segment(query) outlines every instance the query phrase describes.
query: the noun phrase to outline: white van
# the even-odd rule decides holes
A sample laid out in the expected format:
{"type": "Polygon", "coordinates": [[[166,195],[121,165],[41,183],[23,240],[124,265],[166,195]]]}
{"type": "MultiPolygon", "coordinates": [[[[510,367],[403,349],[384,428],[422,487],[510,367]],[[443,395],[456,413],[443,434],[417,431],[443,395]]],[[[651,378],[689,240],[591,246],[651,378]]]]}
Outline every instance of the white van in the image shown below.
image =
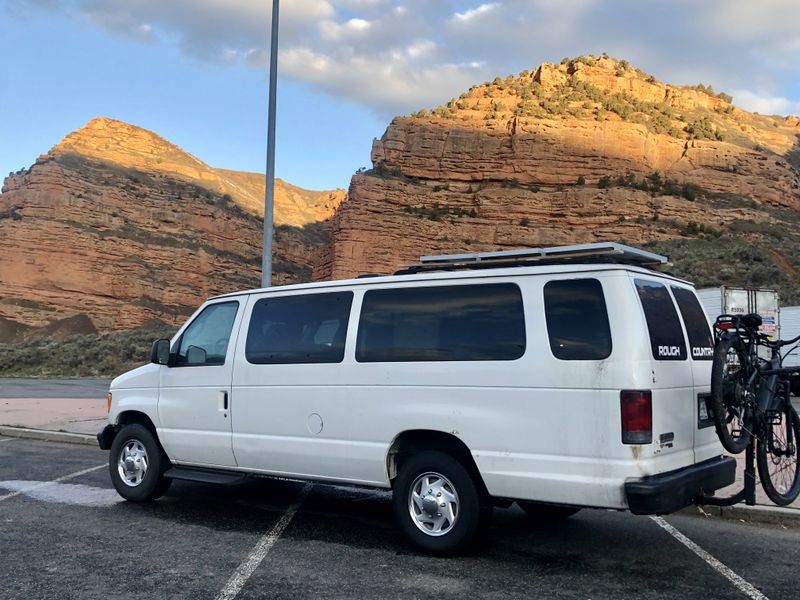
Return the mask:
{"type": "Polygon", "coordinates": [[[666,514],[734,481],[735,460],[724,456],[705,404],[710,384],[712,335],[692,284],[641,266],[666,262],[666,258],[619,244],[587,245],[427,258],[395,275],[257,289],[208,299],[172,338],[154,343],[152,363],[117,377],[111,384],[108,425],[98,436],[101,448],[110,450],[110,474],[117,491],[128,500],[147,502],[163,494],[173,478],[223,483],[247,475],[275,476],[392,489],[395,513],[402,529],[419,549],[438,554],[457,554],[479,538],[493,506],[516,502],[530,514],[564,518],[584,507],[628,509],[637,514],[666,514]]]}

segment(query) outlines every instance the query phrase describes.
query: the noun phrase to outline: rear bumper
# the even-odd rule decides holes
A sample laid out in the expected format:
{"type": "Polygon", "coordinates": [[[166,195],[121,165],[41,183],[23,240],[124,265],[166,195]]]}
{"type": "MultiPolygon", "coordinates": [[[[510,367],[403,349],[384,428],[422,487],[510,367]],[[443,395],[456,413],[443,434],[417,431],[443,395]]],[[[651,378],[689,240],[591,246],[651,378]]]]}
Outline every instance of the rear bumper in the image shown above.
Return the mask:
{"type": "Polygon", "coordinates": [[[672,513],[689,505],[702,494],[707,494],[733,483],[735,479],[736,461],[733,457],[722,456],[674,471],[627,482],[625,486],[625,493],[629,509],[634,514],[647,515],[672,513]]]}

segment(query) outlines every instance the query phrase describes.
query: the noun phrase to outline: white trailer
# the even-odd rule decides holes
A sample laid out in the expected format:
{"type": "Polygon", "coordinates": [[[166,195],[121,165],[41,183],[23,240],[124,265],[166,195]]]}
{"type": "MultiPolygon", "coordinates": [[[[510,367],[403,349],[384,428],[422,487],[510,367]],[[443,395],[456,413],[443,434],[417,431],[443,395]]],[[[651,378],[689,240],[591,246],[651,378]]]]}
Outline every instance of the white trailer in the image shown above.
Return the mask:
{"type": "MultiPolygon", "coordinates": [[[[781,307],[780,312],[781,334],[783,339],[791,339],[800,335],[800,306],[794,306],[790,307],[781,307]]],[[[782,352],[786,355],[784,361],[784,366],[800,366],[800,348],[787,354],[785,353],[791,349],[787,348],[782,352]]]]}
{"type": "Polygon", "coordinates": [[[776,290],[766,289],[741,288],[723,286],[714,288],[706,288],[697,290],[698,296],[709,320],[712,325],[719,314],[742,314],[757,313],[762,317],[763,321],[760,331],[767,334],[773,339],[780,337],[780,324],[779,298],[776,290]]]}

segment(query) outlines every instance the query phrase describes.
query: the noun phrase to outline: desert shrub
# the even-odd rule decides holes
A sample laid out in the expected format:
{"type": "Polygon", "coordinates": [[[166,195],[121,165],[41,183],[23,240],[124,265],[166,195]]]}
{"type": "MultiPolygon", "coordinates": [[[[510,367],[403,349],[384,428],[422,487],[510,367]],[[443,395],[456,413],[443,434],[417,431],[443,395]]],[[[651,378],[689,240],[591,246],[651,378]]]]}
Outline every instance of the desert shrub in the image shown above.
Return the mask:
{"type": "Polygon", "coordinates": [[[720,141],[724,141],[724,134],[717,128],[714,125],[708,117],[703,117],[700,119],[692,122],[685,126],[684,130],[694,139],[707,139],[720,141]]]}

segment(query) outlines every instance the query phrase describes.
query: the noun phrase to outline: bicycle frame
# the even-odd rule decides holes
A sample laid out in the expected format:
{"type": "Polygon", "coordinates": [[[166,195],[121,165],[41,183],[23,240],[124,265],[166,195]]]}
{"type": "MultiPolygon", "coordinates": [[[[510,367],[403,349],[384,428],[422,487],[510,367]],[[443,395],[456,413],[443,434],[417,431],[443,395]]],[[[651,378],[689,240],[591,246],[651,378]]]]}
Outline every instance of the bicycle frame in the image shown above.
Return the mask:
{"type": "MultiPolygon", "coordinates": [[[[758,332],[760,321],[747,317],[723,315],[718,317],[714,327],[715,341],[722,331],[730,331],[744,341],[745,351],[748,361],[755,359],[755,367],[750,375],[749,384],[755,384],[757,391],[752,413],[751,434],[746,450],[745,459],[744,486],[740,491],[729,497],[723,498],[712,496],[702,495],[696,499],[698,505],[730,506],[744,501],[748,505],[756,505],[756,481],[755,448],[756,440],[766,432],[771,432],[768,420],[771,414],[783,412],[786,403],[790,403],[789,382],[794,377],[800,376],[800,369],[783,369],[780,351],[782,347],[796,343],[800,337],[785,341],[770,341],[767,336],[758,332]],[[764,346],[770,348],[771,354],[769,360],[758,357],[757,346],[764,346]]],[[[797,440],[792,441],[792,427],[787,428],[787,445],[785,450],[776,448],[770,434],[767,440],[770,452],[777,455],[789,455],[796,450],[794,446],[797,440]]]]}

